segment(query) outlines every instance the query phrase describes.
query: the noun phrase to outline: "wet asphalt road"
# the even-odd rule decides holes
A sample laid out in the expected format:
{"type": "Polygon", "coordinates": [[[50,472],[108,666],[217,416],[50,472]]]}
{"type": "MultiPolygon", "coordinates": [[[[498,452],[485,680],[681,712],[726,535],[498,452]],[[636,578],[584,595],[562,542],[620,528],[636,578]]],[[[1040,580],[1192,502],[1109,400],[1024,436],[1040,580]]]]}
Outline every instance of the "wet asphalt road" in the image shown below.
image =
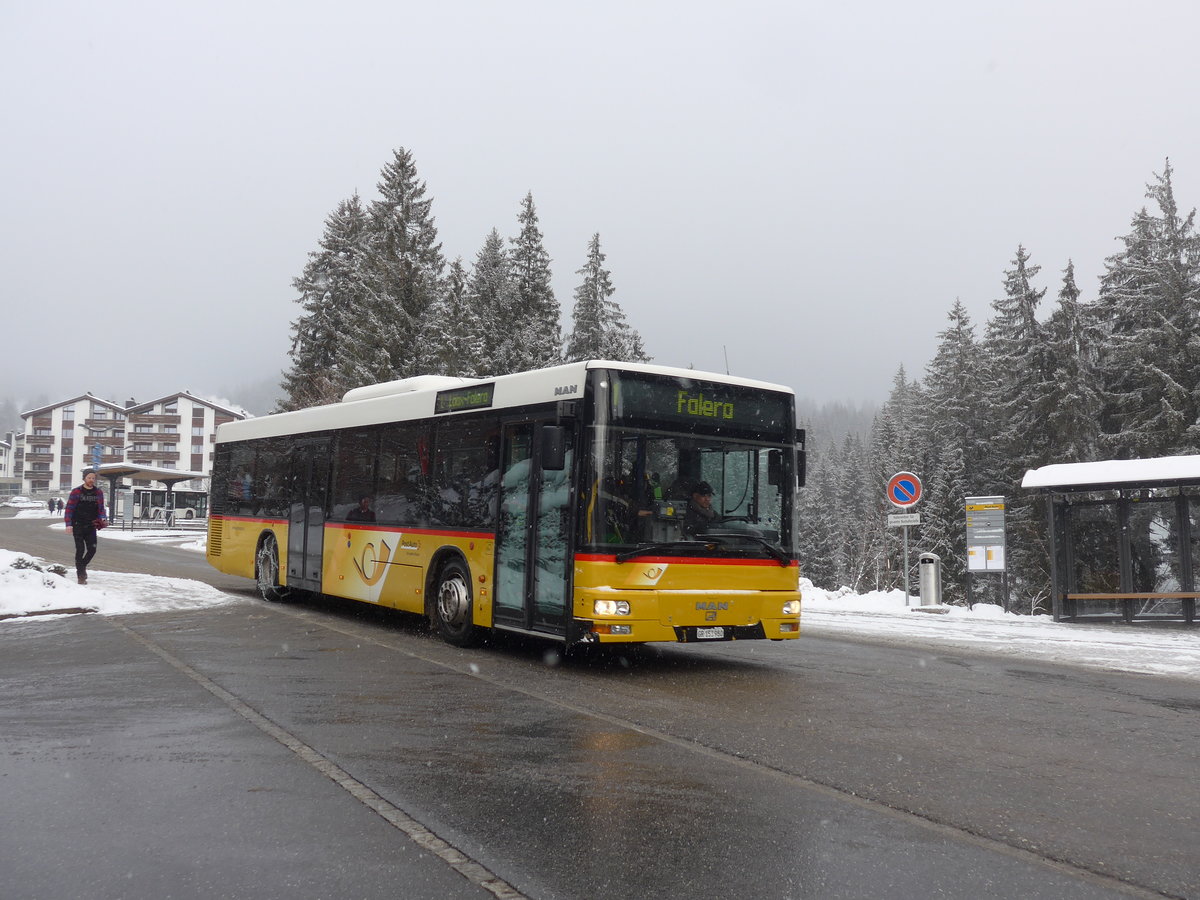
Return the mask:
{"type": "MultiPolygon", "coordinates": [[[[1105,674],[809,637],[795,643],[652,648],[633,654],[561,659],[549,646],[509,641],[466,652],[438,642],[414,619],[332,601],[272,606],[253,600],[248,583],[212,572],[196,553],[102,540],[94,582],[107,570],[149,571],[237,586],[242,602],[214,610],[0,625],[0,857],[7,897],[472,897],[518,892],[530,897],[1089,897],[1158,895],[1198,897],[1200,688],[1193,682],[1105,674]],[[423,827],[450,844],[452,852],[421,844],[423,827]]],[[[0,546],[46,556],[64,537],[33,521],[0,519],[0,546]]]]}

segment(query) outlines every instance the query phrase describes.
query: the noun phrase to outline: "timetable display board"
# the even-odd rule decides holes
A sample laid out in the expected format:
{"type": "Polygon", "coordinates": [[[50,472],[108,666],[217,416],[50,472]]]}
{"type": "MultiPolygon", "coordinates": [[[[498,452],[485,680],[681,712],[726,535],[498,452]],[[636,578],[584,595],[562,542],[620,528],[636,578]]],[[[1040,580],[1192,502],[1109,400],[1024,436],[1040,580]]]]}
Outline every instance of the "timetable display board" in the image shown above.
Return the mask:
{"type": "Polygon", "coordinates": [[[965,497],[966,539],[968,558],[968,571],[978,572],[991,571],[1002,572],[1006,570],[1006,534],[1005,515],[1006,505],[1004,496],[965,497]]]}

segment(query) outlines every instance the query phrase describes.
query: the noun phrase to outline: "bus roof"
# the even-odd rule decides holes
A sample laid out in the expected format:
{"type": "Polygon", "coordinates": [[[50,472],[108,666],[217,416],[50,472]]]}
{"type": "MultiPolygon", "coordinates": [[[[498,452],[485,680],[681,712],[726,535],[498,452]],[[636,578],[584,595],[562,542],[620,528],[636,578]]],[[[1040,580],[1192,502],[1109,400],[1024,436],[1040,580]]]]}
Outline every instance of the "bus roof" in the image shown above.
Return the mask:
{"type": "Polygon", "coordinates": [[[238,441],[371,425],[433,416],[435,400],[439,391],[475,385],[495,385],[489,409],[501,409],[583,397],[588,370],[611,369],[691,379],[753,388],[793,395],[792,389],[784,386],[723,374],[648,364],[592,360],[490,378],[471,379],[440,376],[423,376],[366,386],[348,391],[340,402],[222,424],[217,430],[218,442],[238,441]]]}

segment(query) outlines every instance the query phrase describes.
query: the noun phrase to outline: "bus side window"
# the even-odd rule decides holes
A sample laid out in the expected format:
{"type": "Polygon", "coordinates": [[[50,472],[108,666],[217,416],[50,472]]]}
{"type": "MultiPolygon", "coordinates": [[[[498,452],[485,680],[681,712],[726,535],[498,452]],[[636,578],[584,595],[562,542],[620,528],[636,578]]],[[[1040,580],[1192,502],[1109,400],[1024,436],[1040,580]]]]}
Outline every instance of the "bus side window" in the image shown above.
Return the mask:
{"type": "Polygon", "coordinates": [[[427,480],[421,460],[421,447],[428,444],[425,427],[420,425],[390,425],[382,430],[378,462],[375,502],[376,522],[393,525],[425,526],[429,524],[428,506],[425,502],[425,489],[427,480]]]}

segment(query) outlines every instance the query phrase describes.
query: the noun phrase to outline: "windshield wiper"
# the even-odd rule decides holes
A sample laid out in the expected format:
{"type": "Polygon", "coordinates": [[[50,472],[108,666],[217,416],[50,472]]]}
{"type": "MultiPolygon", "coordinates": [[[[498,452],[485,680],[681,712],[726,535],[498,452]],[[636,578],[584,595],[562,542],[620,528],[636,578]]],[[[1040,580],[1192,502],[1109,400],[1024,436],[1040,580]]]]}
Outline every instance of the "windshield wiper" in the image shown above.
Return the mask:
{"type": "Polygon", "coordinates": [[[749,540],[758,544],[766,550],[783,568],[790,564],[787,555],[778,547],[761,536],[737,532],[707,532],[697,537],[710,538],[721,543],[728,543],[727,539],[749,540]]]}
{"type": "Polygon", "coordinates": [[[647,554],[664,550],[693,547],[697,548],[710,546],[713,542],[701,540],[681,540],[676,541],[642,544],[634,549],[617,554],[615,558],[615,562],[622,563],[647,554]]]}

